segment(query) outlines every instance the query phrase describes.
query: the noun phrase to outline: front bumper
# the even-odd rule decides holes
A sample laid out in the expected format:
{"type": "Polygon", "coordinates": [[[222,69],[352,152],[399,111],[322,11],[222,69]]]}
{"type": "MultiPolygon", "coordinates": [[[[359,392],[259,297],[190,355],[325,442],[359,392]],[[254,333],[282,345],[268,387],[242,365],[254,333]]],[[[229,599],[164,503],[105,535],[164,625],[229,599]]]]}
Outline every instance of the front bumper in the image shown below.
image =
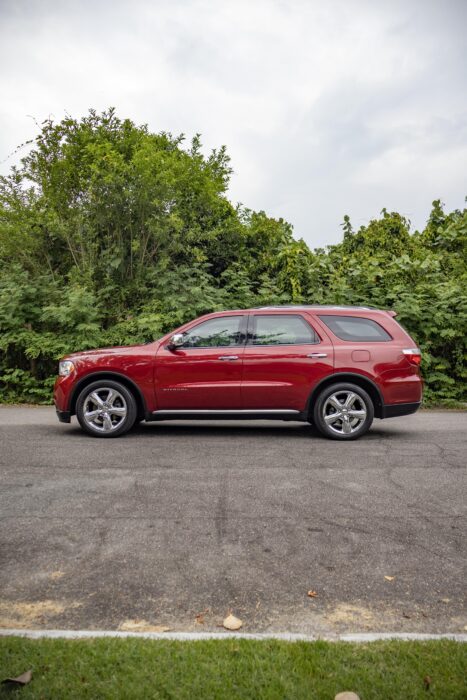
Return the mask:
{"type": "Polygon", "coordinates": [[[381,418],[386,418],[395,417],[412,414],[416,412],[419,408],[422,402],[414,402],[412,403],[390,404],[383,405],[381,411],[381,418]]]}
{"type": "Polygon", "coordinates": [[[60,422],[66,423],[70,423],[71,421],[71,416],[70,411],[62,411],[57,408],[56,409],[56,413],[58,418],[60,422]]]}

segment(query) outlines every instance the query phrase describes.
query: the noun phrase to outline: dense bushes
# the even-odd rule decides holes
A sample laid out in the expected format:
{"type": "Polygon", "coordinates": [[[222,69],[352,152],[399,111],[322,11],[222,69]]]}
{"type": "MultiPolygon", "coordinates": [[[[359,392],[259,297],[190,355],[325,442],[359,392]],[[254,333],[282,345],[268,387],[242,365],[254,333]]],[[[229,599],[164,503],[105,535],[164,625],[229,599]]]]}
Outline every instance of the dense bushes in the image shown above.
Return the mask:
{"type": "Polygon", "coordinates": [[[47,120],[22,165],[0,181],[0,401],[48,401],[57,358],[72,350],[150,340],[193,317],[215,309],[278,303],[322,303],[369,304],[397,309],[400,320],[423,348],[423,367],[429,400],[466,400],[467,256],[467,210],[446,214],[436,201],[424,232],[409,234],[409,223],[397,213],[382,212],[381,218],[354,232],[347,216],[343,223],[343,242],[326,250],[311,251],[302,240],[295,240],[287,222],[231,205],[226,196],[231,169],[225,148],[203,157],[198,137],[186,148],[183,139],[166,133],[153,134],[127,120],[121,122],[111,110],[101,115],[92,112],[80,121],[68,118],[57,124],[47,120]]]}

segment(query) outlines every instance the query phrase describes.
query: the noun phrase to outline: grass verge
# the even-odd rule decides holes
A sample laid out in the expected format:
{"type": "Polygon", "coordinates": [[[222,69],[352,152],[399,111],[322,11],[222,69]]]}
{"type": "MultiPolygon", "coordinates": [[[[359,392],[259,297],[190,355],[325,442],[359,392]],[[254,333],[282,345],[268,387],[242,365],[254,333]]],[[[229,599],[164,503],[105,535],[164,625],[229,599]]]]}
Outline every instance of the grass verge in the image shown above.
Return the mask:
{"type": "Polygon", "coordinates": [[[189,642],[134,639],[52,640],[33,640],[12,637],[0,639],[0,678],[14,677],[32,668],[33,676],[31,684],[15,690],[0,685],[0,697],[43,698],[170,698],[184,699],[209,698],[332,699],[339,691],[352,690],[363,700],[434,698],[462,700],[467,697],[466,675],[467,645],[447,640],[422,642],[388,641],[363,644],[319,642],[294,642],[239,640],[208,640],[189,642]],[[424,680],[428,675],[431,679],[428,690],[424,680]]]}

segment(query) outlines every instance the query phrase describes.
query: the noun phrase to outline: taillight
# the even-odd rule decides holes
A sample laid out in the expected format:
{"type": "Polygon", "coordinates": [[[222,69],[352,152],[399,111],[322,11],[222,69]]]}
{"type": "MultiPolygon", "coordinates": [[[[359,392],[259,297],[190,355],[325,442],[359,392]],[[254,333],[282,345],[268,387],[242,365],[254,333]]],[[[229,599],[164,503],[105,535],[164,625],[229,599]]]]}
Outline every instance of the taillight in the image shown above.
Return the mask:
{"type": "Polygon", "coordinates": [[[410,348],[408,349],[403,349],[402,352],[412,364],[419,365],[420,365],[421,361],[421,352],[419,348],[410,348]]]}

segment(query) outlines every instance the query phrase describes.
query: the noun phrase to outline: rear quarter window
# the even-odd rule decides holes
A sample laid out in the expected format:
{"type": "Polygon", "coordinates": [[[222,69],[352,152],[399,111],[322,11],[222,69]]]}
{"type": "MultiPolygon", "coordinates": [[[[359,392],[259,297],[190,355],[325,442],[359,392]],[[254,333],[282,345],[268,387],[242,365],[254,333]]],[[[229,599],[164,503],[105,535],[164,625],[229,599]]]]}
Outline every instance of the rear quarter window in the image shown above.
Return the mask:
{"type": "Polygon", "coordinates": [[[387,342],[393,340],[389,334],[379,323],[367,318],[346,316],[328,315],[319,315],[319,317],[337,337],[344,341],[367,342],[387,342]]]}

